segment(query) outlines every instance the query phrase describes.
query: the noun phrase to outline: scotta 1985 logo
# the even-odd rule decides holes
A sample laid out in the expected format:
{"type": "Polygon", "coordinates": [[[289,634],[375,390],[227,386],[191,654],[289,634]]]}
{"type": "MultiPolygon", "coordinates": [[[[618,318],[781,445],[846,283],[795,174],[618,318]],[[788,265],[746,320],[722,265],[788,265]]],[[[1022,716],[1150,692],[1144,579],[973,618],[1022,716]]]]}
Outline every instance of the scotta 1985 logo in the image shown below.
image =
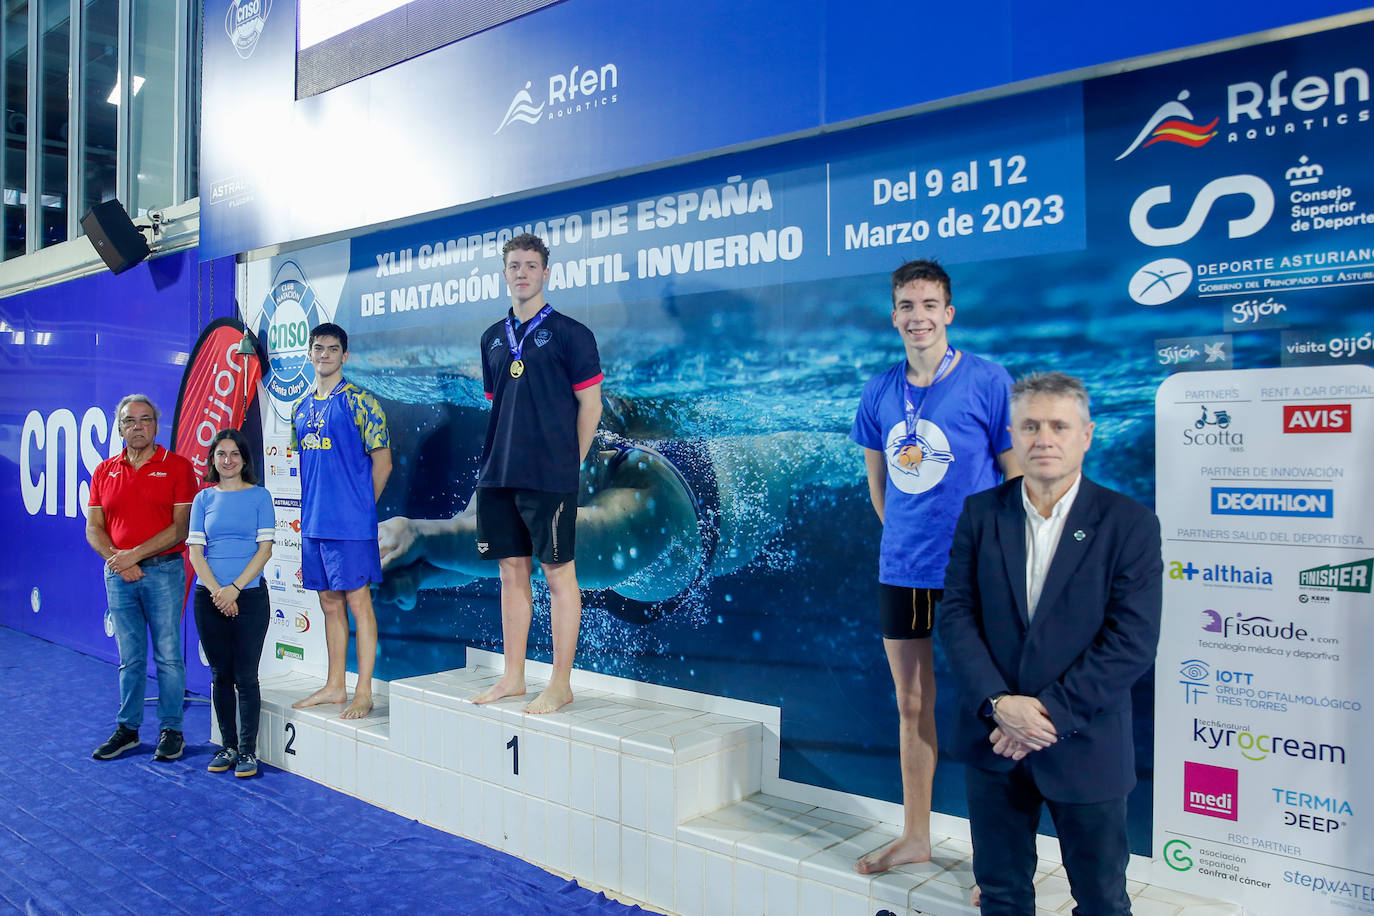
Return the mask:
{"type": "Polygon", "coordinates": [[[239,56],[244,59],[251,57],[258,43],[272,7],[272,0],[232,0],[226,12],[225,23],[225,31],[239,56]]]}
{"type": "Polygon", "coordinates": [[[289,420],[291,407],[315,381],[314,370],[308,359],[309,330],[313,327],[330,319],[299,266],[289,259],[280,266],[263,305],[263,311],[257,331],[259,338],[268,341],[269,371],[265,381],[275,411],[282,420],[289,420]]]}
{"type": "Polygon", "coordinates": [[[542,98],[536,106],[535,81],[528,81],[514,95],[505,114],[493,135],[500,134],[504,129],[517,122],[529,125],[580,114],[618,103],[618,71],[614,63],[607,62],[598,69],[585,69],[575,65],[566,73],[554,73],[547,78],[547,86],[542,98]]]}

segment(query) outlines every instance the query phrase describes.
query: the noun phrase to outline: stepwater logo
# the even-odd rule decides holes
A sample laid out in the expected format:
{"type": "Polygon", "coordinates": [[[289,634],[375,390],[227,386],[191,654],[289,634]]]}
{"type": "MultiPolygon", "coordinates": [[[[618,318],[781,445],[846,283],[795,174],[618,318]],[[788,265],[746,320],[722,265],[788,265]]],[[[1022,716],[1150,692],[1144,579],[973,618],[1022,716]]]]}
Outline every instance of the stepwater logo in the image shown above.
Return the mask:
{"type": "Polygon", "coordinates": [[[1250,726],[1193,718],[1192,742],[1202,745],[1209,750],[1236,750],[1243,759],[1253,762],[1263,761],[1273,756],[1278,756],[1343,766],[1347,764],[1346,748],[1340,745],[1281,735],[1255,734],[1250,726]]]}
{"type": "Polygon", "coordinates": [[[1352,429],[1352,411],[1351,404],[1335,404],[1283,405],[1283,433],[1350,433],[1352,429]]]}
{"type": "Polygon", "coordinates": [[[1140,148],[1151,146],[1159,142],[1168,142],[1192,148],[1203,147],[1216,136],[1216,128],[1220,119],[1216,116],[1208,124],[1198,124],[1192,111],[1184,103],[1190,96],[1190,91],[1186,89],[1180,92],[1176,100],[1166,102],[1157,109],[1127,148],[1115,159],[1119,162],[1140,148]]]}
{"type": "Polygon", "coordinates": [[[232,0],[226,12],[225,23],[225,31],[239,56],[244,59],[251,57],[257,45],[272,7],[272,0],[232,0]]]}
{"type": "Polygon", "coordinates": [[[275,645],[275,657],[280,660],[285,659],[289,659],[297,661],[304,661],[305,655],[303,648],[278,641],[275,645]]]}
{"type": "Polygon", "coordinates": [[[1304,588],[1315,588],[1354,593],[1371,594],[1371,580],[1374,576],[1374,558],[1361,561],[1320,566],[1299,571],[1299,587],[1304,588]]]}
{"type": "Polygon", "coordinates": [[[1190,560],[1186,562],[1174,561],[1169,562],[1168,575],[1170,579],[1192,582],[1196,580],[1205,586],[1272,590],[1274,582],[1273,572],[1260,566],[1245,568],[1226,563],[1217,563],[1209,566],[1197,567],[1190,560]]]}
{"type": "Polygon", "coordinates": [[[1183,789],[1183,811],[1233,821],[1238,820],[1238,793],[1239,771],[1232,768],[1215,766],[1184,760],[1183,789]]]}
{"type": "Polygon", "coordinates": [[[1244,515],[1282,517],[1333,518],[1334,490],[1321,488],[1295,489],[1231,487],[1211,487],[1211,515],[1244,515]]]}
{"type": "Polygon", "coordinates": [[[596,69],[582,69],[580,65],[575,65],[566,73],[555,73],[547,77],[547,90],[536,106],[535,93],[544,89],[543,83],[537,91],[534,81],[527,81],[514,95],[501,122],[492,135],[500,134],[504,129],[517,122],[533,126],[545,121],[574,116],[599,109],[618,102],[618,71],[615,64],[609,62],[596,69]]]}
{"type": "Polygon", "coordinates": [[[1193,268],[1185,261],[1175,258],[1166,258],[1153,261],[1140,268],[1131,279],[1127,291],[1135,302],[1148,306],[1159,305],[1173,300],[1188,290],[1193,278],[1193,268]]]}

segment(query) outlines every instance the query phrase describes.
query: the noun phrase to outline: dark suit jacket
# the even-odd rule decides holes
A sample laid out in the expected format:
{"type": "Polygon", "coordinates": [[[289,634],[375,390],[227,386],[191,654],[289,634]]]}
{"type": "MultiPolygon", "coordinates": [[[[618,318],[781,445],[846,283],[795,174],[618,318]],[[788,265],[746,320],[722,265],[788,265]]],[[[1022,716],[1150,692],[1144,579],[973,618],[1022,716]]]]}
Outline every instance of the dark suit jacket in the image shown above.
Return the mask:
{"type": "Polygon", "coordinates": [[[1061,740],[1025,759],[1043,796],[1067,803],[1091,803],[1124,796],[1136,782],[1130,688],[1154,662],[1161,613],[1162,571],[1160,527],[1155,514],[1134,500],[1084,479],[1068,515],[1032,621],[1027,617],[1025,519],[1020,478],[969,497],[957,524],[939,615],[939,633],[961,693],[954,739],[947,745],[956,759],[987,770],[1009,770],[1016,763],[993,753],[988,738],[992,725],[978,715],[985,699],[1003,692],[1037,697],[1046,707],[1061,740]]]}

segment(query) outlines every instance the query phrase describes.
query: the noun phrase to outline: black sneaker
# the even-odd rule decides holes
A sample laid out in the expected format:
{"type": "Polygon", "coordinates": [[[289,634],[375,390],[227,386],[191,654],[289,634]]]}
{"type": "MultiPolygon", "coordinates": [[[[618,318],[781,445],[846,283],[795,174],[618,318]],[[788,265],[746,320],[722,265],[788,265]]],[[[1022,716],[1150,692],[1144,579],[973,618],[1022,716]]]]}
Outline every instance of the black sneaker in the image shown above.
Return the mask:
{"type": "Polygon", "coordinates": [[[216,773],[225,772],[233,768],[237,762],[239,755],[237,749],[226,747],[220,749],[213,757],[207,768],[208,772],[216,773]]]}
{"type": "Polygon", "coordinates": [[[254,754],[241,752],[239,755],[235,768],[235,776],[239,778],[247,778],[255,776],[258,771],[258,765],[254,754]]]}
{"type": "Polygon", "coordinates": [[[138,746],[139,741],[137,729],[130,729],[121,724],[117,726],[111,737],[93,751],[92,755],[93,759],[109,760],[120,756],[124,751],[138,746]]]}
{"type": "Polygon", "coordinates": [[[185,745],[182,732],[171,729],[162,729],[154,756],[154,760],[161,761],[168,761],[176,759],[182,755],[185,745]]]}

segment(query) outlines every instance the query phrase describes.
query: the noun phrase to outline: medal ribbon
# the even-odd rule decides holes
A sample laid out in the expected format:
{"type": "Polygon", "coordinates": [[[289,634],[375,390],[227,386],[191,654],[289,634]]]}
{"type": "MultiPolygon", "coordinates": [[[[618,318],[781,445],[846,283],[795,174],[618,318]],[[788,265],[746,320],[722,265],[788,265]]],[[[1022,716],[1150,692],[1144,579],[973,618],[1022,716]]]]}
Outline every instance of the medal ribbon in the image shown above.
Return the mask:
{"type": "Polygon", "coordinates": [[[910,443],[915,441],[918,425],[925,400],[931,388],[950,371],[955,357],[955,349],[947,346],[946,352],[938,366],[929,386],[922,389],[918,400],[915,395],[914,387],[904,373],[902,377],[904,385],[904,410],[906,434],[905,442],[910,443]]]}
{"type": "Polygon", "coordinates": [[[512,362],[521,360],[524,343],[528,340],[530,335],[545,318],[553,312],[552,305],[546,304],[536,315],[525,324],[525,329],[518,343],[515,336],[512,316],[508,315],[505,320],[505,328],[512,362]]]}
{"type": "Polygon", "coordinates": [[[335,396],[342,391],[347,383],[343,378],[323,400],[324,407],[322,411],[319,407],[320,401],[312,395],[309,399],[310,405],[310,414],[307,427],[317,432],[322,430],[323,422],[327,415],[329,405],[335,396]]]}

